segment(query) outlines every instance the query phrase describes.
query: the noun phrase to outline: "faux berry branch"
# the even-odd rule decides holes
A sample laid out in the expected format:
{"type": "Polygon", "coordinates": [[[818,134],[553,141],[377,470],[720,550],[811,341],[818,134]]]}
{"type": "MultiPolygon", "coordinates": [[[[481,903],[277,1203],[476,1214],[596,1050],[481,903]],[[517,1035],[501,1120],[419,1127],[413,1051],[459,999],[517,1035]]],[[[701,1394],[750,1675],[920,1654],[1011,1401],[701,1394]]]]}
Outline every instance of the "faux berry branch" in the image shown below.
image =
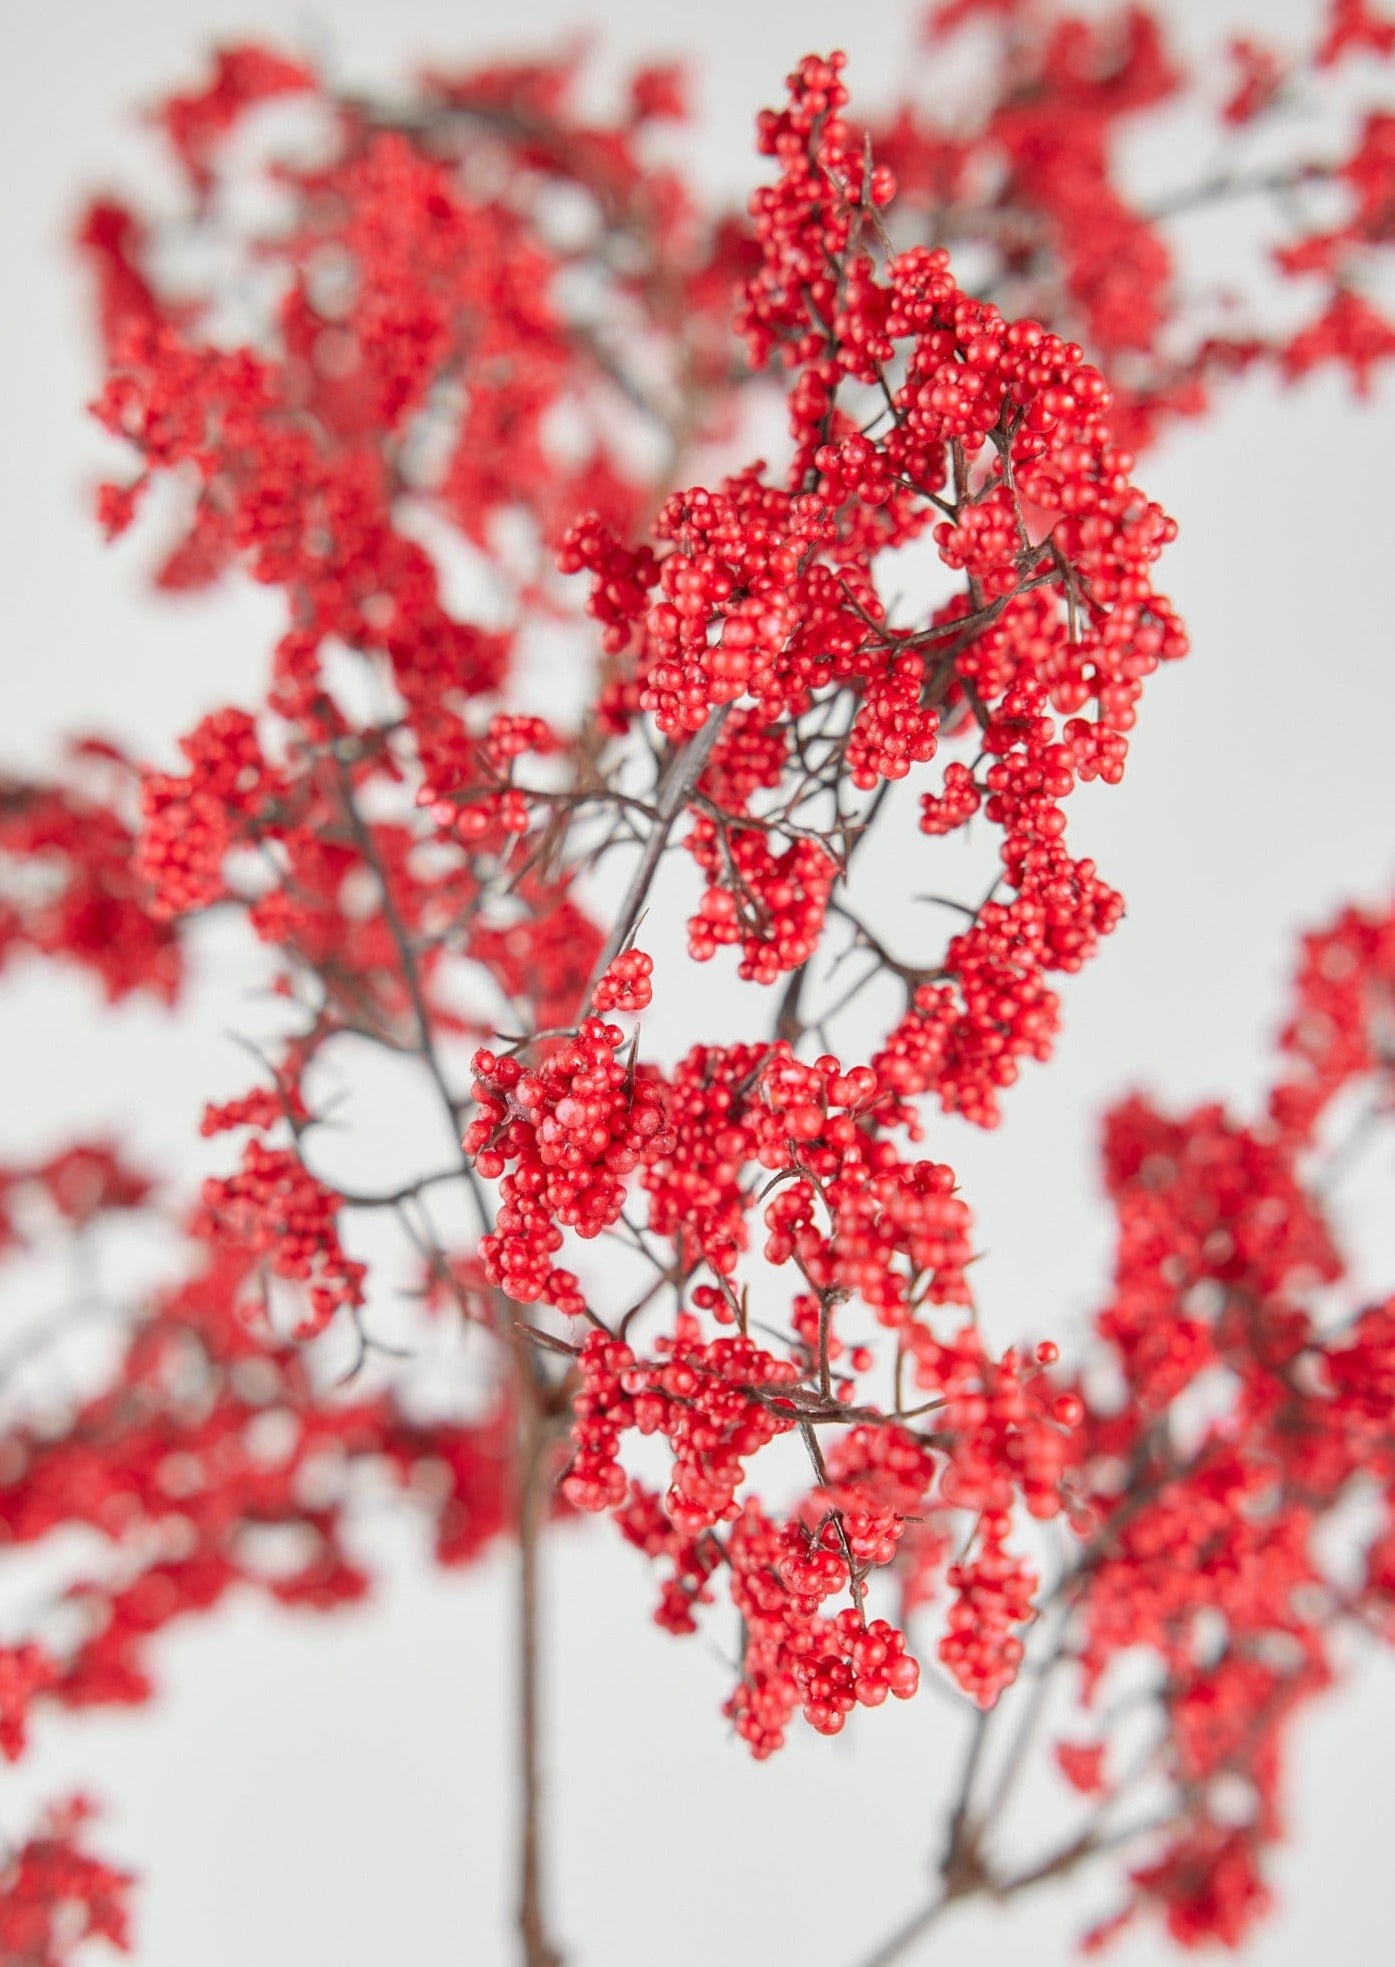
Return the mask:
{"type": "MultiPolygon", "coordinates": [[[[163,1208],[187,1246],[183,1277],[132,1304],[95,1296],[20,1332],[0,1356],[0,1536],[24,1546],[84,1525],[104,1555],[0,1646],[0,1748],[20,1754],[32,1708],[146,1700],[156,1634],[245,1586],[292,1606],[348,1605],[370,1582],[349,1550],[361,1500],[390,1493],[431,1514],[443,1564],[512,1536],[519,1551],[520,1934],[527,1967],[559,1961],[545,1898],[537,1591],[540,1545],[580,1512],[605,1513],[654,1567],[660,1625],[738,1634],[726,1718],[757,1759],[938,1678],[979,1717],[924,1907],[866,1958],[897,1960],[959,1899],[1009,1896],[1113,1854],[1121,1922],[1152,1905],[1180,1943],[1238,1940],[1261,1910],[1291,1721],[1331,1681],[1340,1631],[1395,1638],[1395,1307],[1353,1293],[1328,1206],[1348,1149],[1393,1116],[1395,912],[1348,908],[1306,942],[1269,1102],[1252,1117],[1126,1101],[1107,1120],[1103,1166],[1118,1225],[1115,1274],[1085,1357],[991,1339],[970,1280],[976,1241],[941,1114],[991,1129],[1024,1061],[1049,1061],[1062,1010],[1056,980],[1093,959],[1124,903],[1067,835],[1075,786],[1119,781],[1146,680],[1188,646],[1154,571],[1176,529],[1137,483],[1137,459],[1175,418],[1203,416],[1233,375],[1344,366],[1362,391],[1395,345],[1378,297],[1395,231],[1395,116],[1348,105],[1346,147],[1295,154],[1288,111],[1383,73],[1395,27],[1359,0],[1329,6],[1306,56],[1240,41],[1221,102],[1183,73],[1142,10],[1083,21],[1028,0],[952,0],[926,24],[923,77],[891,115],[853,123],[839,55],[803,60],[757,136],[770,168],[745,217],[713,210],[654,151],[654,127],[684,112],[678,71],[644,70],[610,121],[590,114],[568,61],[426,71],[398,98],[345,92],[301,62],[239,46],[155,117],[183,173],[179,205],[142,214],[106,198],[84,220],[107,369],[95,412],[134,462],[99,498],[114,534],[163,480],[160,588],[199,588],[241,568],[286,604],[264,699],[206,715],[162,772],[88,739],[54,782],[0,781],[0,951],[86,964],[107,995],[180,999],[209,913],[235,915],[265,952],[277,1010],[251,1085],[207,1109],[203,1132],[246,1142],[190,1211],[104,1142],[0,1172],[0,1247],[99,1241],[112,1217],[163,1208]],[[424,1080],[452,1148],[404,1185],[353,1193],[323,1178],[331,1078],[349,1039],[383,1049],[424,1080]],[[949,834],[991,842],[988,883],[891,947],[866,907],[867,876],[899,806],[920,828],[907,902],[936,885],[949,834]],[[1116,174],[1121,134],[1184,100],[1219,117],[1229,161],[1142,201],[1116,174]],[[469,1328],[471,1381],[453,1418],[421,1404],[380,1323],[404,1275],[426,1316],[469,1328]],[[1225,200],[1263,216],[1250,283],[1223,318],[1187,274],[1187,217],[1225,200]],[[750,1021],[741,1043],[707,1042],[660,905],[687,894],[689,960],[736,967],[750,1021]],[[1044,1752],[1078,1804],[1057,1848],[1015,1861],[1005,1817],[1021,1769],[1044,1752]],[[53,1340],[89,1318],[120,1331],[96,1382],[56,1415],[25,1377],[53,1340]],[[981,43],[976,106],[934,107],[940,53],[967,34],[981,43]],[[774,402],[787,425],[779,463],[731,467],[774,402]],[[274,140],[256,166],[242,136],[275,98],[274,140]],[[685,1043],[667,1054],[648,1034],[668,1002],[685,1043]],[[1293,288],[1293,320],[1263,289],[1268,262],[1293,288]]],[[[0,1878],[0,1952],[26,1967],[55,1967],[88,1937],[125,1945],[127,1877],[90,1857],[78,1805],[12,1845],[0,1878]]]]}

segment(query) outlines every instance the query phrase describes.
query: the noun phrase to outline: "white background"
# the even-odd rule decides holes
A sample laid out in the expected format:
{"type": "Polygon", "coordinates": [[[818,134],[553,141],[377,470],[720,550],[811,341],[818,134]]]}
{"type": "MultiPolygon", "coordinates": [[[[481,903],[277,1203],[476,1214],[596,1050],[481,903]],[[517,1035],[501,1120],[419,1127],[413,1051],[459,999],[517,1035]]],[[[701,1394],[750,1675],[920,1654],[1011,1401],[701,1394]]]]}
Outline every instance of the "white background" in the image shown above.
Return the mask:
{"type": "MultiPolygon", "coordinates": [[[[1395,875],[1389,732],[1395,708],[1387,619],[1392,507],[1379,456],[1392,440],[1391,396],[1360,409],[1328,378],[1290,395],[1251,383],[1204,429],[1181,430],[1139,475],[1183,525],[1164,580],[1190,624],[1194,656],[1152,684],[1126,784],[1088,807],[1082,836],[1129,899],[1129,918],[1093,968],[1069,985],[1058,1061],[1016,1089],[1002,1136],[987,1143],[948,1126],[931,1143],[960,1169],[990,1252],[981,1293],[1001,1330],[1077,1331],[1105,1279],[1108,1217],[1094,1196],[1093,1129],[1106,1100],[1143,1081],[1177,1103],[1215,1093],[1242,1103],[1259,1088],[1296,930],[1347,897],[1380,898],[1395,875]]],[[[80,1784],[114,1799],[102,1842],[144,1870],[138,1957],[150,1967],[354,1967],[504,1962],[510,1902],[506,1563],[441,1579],[401,1535],[379,1538],[392,1580],[370,1609],[322,1624],[241,1606],[161,1647],[164,1697],[146,1713],[41,1722],[34,1773],[9,1779],[0,1827],[17,1829],[27,1794],[80,1784]]],[[[191,72],[209,40],[267,32],[329,44],[346,75],[384,80],[421,55],[462,60],[594,25],[606,51],[698,57],[700,168],[735,195],[746,185],[750,119],[808,47],[848,46],[855,86],[873,100],[893,83],[907,22],[900,6],[710,0],[698,7],[534,0],[506,11],[465,0],[358,0],[314,16],[252,0],[54,0],[8,22],[0,101],[4,171],[0,558],[6,639],[0,743],[7,764],[41,763],[62,731],[108,727],[159,756],[205,707],[250,694],[275,627],[267,597],[238,590],[170,607],[142,594],[135,550],[103,551],[80,498],[102,454],[81,413],[95,373],[64,237],[83,190],[139,165],[128,109],[191,72]]],[[[558,1926],[591,1967],[795,1960],[840,1967],[920,1896],[920,1865],[959,1752],[956,1716],[935,1697],[857,1718],[851,1742],[798,1741],[772,1765],[753,1767],[717,1717],[727,1669],[704,1640],[676,1642],[650,1628],[643,1568],[602,1525],[559,1540],[548,1589],[558,1926]]],[[[136,1007],[108,1017],[85,981],[31,970],[6,984],[0,1031],[0,1153],[59,1143],[69,1126],[118,1125],[177,1168],[203,1096],[241,1081],[210,1005],[172,1039],[163,1019],[136,1007]]],[[[1302,1734],[1290,1783],[1292,1844],[1276,1869],[1282,1904],[1247,1956],[1268,1966],[1380,1957],[1386,1937],[1395,1673],[1371,1659],[1302,1734]]],[[[1009,1915],[962,1911],[924,1955],[960,1963],[1069,1959],[1071,1934],[1113,1897],[1103,1879],[1037,1896],[1009,1915]]],[[[1174,0],[1165,10],[1185,36],[1245,19],[1231,6],[1174,0]]],[[[1193,178],[1210,155],[1186,145],[1153,165],[1167,183],[1193,178]]],[[[1151,1935],[1119,1948],[1120,1967],[1165,1957],[1151,1935]]],[[[1270,0],[1260,25],[1277,34],[1307,11],[1270,0]]]]}

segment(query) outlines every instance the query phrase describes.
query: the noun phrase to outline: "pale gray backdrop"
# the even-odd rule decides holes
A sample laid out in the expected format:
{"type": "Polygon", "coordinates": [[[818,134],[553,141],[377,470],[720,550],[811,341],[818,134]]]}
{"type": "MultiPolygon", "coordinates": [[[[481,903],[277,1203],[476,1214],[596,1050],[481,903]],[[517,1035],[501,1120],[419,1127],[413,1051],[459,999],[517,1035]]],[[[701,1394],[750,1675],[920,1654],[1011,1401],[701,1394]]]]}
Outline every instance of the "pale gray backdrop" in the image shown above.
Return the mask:
{"type": "MultiPolygon", "coordinates": [[[[1016,1090],[1002,1137],[987,1143],[947,1129],[934,1142],[961,1170],[991,1253],[981,1290],[997,1329],[1073,1333],[1105,1275],[1107,1220],[1093,1187],[1094,1121],[1108,1096],[1143,1080],[1179,1101],[1217,1092],[1243,1102],[1259,1086],[1295,931],[1345,896],[1381,896],[1395,876],[1390,734],[1395,708],[1387,618],[1392,509],[1380,456],[1395,435],[1389,393],[1361,410],[1327,379],[1289,396],[1256,382],[1204,429],[1179,432],[1144,475],[1184,528],[1165,570],[1195,636],[1193,659],[1153,684],[1127,782],[1082,810],[1081,833],[1129,898],[1130,917],[1093,969],[1067,986],[1067,1029],[1056,1064],[1016,1090]]],[[[348,75],[382,79],[418,56],[464,57],[594,26],[606,55],[690,53],[698,59],[700,126],[688,146],[713,181],[743,190],[752,115],[806,48],[849,47],[856,87],[874,96],[893,82],[907,17],[899,5],[715,0],[660,9],[623,0],[531,0],[507,10],[467,0],[361,0],[304,12],[258,0],[54,0],[8,17],[1,85],[4,449],[0,486],[5,646],[0,744],[7,762],[39,762],[64,730],[109,726],[160,755],[202,709],[250,690],[274,627],[267,597],[240,590],[170,608],[141,594],[135,548],[102,551],[79,496],[104,454],[81,415],[94,372],[64,232],[82,188],[142,168],[129,107],[188,74],[209,39],[270,32],[331,46],[348,75]]],[[[377,1537],[394,1580],[372,1609],[323,1625],[242,1606],[163,1645],[164,1699],[149,1713],[42,1722],[34,1765],[6,1780],[0,1827],[17,1828],[28,1796],[80,1783],[115,1799],[104,1843],[152,1873],[140,1902],[140,1959],[151,1967],[445,1967],[502,1962],[509,1909],[505,1564],[445,1579],[424,1570],[404,1536],[377,1537]]],[[[561,1540],[548,1589],[559,1925],[591,1967],[798,1961],[840,1967],[917,1896],[932,1807],[957,1761],[956,1721],[941,1700],[856,1717],[850,1742],[799,1740],[771,1766],[753,1767],[716,1716],[727,1670],[705,1641],[674,1642],[647,1625],[649,1583],[633,1556],[602,1526],[561,1540]]],[[[58,1140],[67,1125],[120,1124],[178,1168],[207,1087],[234,1088],[246,1075],[221,1036],[227,999],[207,991],[177,1035],[140,1008],[105,1018],[86,982],[29,971],[6,984],[0,1026],[0,1153],[58,1140]]],[[[1387,1957],[1395,1672],[1372,1660],[1303,1733],[1290,1787],[1292,1844],[1276,1871],[1283,1905],[1247,1956],[1270,1967],[1387,1957]]],[[[959,1964],[1068,1960],[1071,1933],[1113,1896],[1102,1881],[1038,1896],[1008,1915],[963,1912],[927,1956],[959,1964]]],[[[1307,14],[1296,4],[1171,0],[1165,10],[1188,39],[1250,19],[1277,34],[1307,14]]],[[[1190,179],[1209,155],[1184,140],[1153,164],[1168,183],[1190,179]]],[[[1151,1933],[1118,1949],[1120,1967],[1166,1957],[1151,1933]]]]}

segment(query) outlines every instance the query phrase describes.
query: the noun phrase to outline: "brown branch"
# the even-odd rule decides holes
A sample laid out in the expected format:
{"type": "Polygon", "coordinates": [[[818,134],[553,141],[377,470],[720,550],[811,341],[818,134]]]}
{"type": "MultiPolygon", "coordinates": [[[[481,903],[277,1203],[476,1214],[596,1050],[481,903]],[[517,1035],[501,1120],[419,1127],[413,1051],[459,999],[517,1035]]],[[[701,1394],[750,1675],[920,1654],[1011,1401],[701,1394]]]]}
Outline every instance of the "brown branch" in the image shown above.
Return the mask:
{"type": "Polygon", "coordinates": [[[550,1434],[534,1357],[519,1343],[515,1348],[520,1409],[517,1452],[518,1578],[517,1656],[519,1668],[518,1749],[521,1790],[518,1839],[519,1889],[518,1917],[525,1967],[561,1967],[562,1954],[549,1935],[545,1901],[543,1862],[543,1793],[541,1736],[539,1547],[550,1493],[550,1434]]]}
{"type": "Polygon", "coordinates": [[[726,719],[727,705],[714,711],[700,730],[669,755],[654,802],[655,816],[640,858],[589,981],[582,1004],[588,1005],[598,983],[632,932],[643,909],[674,825],[714,748],[726,719]]]}

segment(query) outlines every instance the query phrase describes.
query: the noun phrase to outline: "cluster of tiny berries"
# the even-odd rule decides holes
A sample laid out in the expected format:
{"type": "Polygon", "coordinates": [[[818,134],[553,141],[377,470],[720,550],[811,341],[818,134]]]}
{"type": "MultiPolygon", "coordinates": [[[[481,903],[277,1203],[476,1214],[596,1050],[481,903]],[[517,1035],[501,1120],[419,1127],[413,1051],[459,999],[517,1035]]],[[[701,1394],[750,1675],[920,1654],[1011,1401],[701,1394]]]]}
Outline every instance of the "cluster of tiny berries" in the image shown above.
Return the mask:
{"type": "MultiPolygon", "coordinates": [[[[288,1606],[348,1606],[368,1588],[350,1533],[364,1470],[427,1513],[440,1561],[463,1564],[528,1518],[533,1447],[557,1482],[551,1514],[604,1513],[654,1568],[659,1624],[690,1635],[721,1602],[740,1630],[725,1713],[755,1756],[916,1691],[922,1666],[987,1711],[1010,1689],[1048,1605],[1075,1707],[1055,1760],[1079,1799],[1120,1798],[1108,1717],[1145,1687],[1159,1724],[1149,1778],[1169,1802],[1120,1916],[1151,1902],[1181,1942],[1240,1940],[1264,1904],[1291,1718],[1334,1677],[1344,1623],[1395,1642],[1395,1300],[1353,1297],[1322,1170],[1342,1115],[1395,1109],[1395,916],[1352,907],[1305,941],[1274,1080],[1256,1116],[1123,1101],[1104,1134],[1116,1265],[1078,1370],[1055,1347],[990,1344],[975,1296],[975,1220],[949,1161],[917,1150],[939,1111],[990,1129],[1021,1071],[1052,1056],[1072,978],[1120,924],[1124,900],[1071,837],[1080,785],[1117,786],[1151,679],[1188,649],[1158,572],[1177,529],[1138,478],[1151,445],[1238,375],[1342,372],[1367,393],[1395,356],[1380,278],[1395,240],[1395,115],[1358,103],[1338,146],[1275,172],[1260,302],[1197,308],[1173,217],[1270,182],[1224,171],[1151,208],[1120,182],[1135,119],[1178,101],[1187,73],[1144,7],[1077,19],[1050,0],[948,0],[931,14],[929,46],[983,28],[982,90],[948,120],[917,94],[869,126],[853,120],[842,54],[806,56],[756,130],[769,171],[743,216],[708,207],[649,137],[684,108],[676,71],[642,69],[604,115],[587,108],[572,58],[430,70],[395,104],[334,90],[310,64],[245,45],[153,113],[186,198],[176,226],[105,196],[81,223],[105,365],[94,414],[130,461],[95,503],[111,537],[165,515],[156,586],[190,594],[241,568],[282,610],[264,689],[205,715],[157,770],[99,738],[74,745],[51,777],[0,776],[0,958],[74,962],[111,998],[173,1004],[204,951],[198,919],[214,909],[245,924],[267,969],[277,1035],[258,1048],[263,1082],[204,1109],[204,1136],[251,1135],[183,1217],[188,1272],[132,1309],[99,1387],[18,1415],[0,1442],[0,1543],[80,1536],[84,1575],[0,1650],[0,1753],[17,1757],[45,1709],[146,1700],[161,1633],[247,1587],[288,1606]],[[314,1172],[335,1061],[379,1046],[428,1086],[458,1148],[399,1187],[342,1192],[314,1172]],[[384,1302],[357,1251],[356,1211],[401,1228],[415,1300],[471,1326],[469,1398],[456,1413],[359,1380],[384,1302]],[[910,908],[886,947],[862,902],[862,869],[898,801],[919,821],[903,893],[927,899],[964,832],[988,841],[994,880],[926,945],[910,908]],[[735,966],[758,1022],[737,1040],[656,1045],[680,993],[636,936],[672,877],[693,962],[735,966]],[[313,112],[317,146],[276,150],[254,187],[241,131],[268,102],[313,112]],[[426,1191],[447,1182],[478,1211],[480,1232],[437,1238],[426,1191]],[[732,453],[773,408],[786,436],[767,464],[732,453]],[[595,874],[631,854],[631,886],[607,915],[595,874]],[[536,662],[566,644],[541,715],[536,662]],[[321,1369],[338,1343],[355,1347],[345,1384],[321,1369]]],[[[86,1856],[70,1811],[0,1858],[0,1956],[59,1967],[86,1937],[123,1945],[126,1879],[86,1856]]],[[[109,1142],[88,1141],[0,1173],[0,1255],[92,1241],[162,1196],[109,1142]]],[[[1395,55],[1395,28],[1369,0],[1328,0],[1305,53],[1246,37],[1229,51],[1220,122],[1245,130],[1296,95],[1395,55]]]]}

